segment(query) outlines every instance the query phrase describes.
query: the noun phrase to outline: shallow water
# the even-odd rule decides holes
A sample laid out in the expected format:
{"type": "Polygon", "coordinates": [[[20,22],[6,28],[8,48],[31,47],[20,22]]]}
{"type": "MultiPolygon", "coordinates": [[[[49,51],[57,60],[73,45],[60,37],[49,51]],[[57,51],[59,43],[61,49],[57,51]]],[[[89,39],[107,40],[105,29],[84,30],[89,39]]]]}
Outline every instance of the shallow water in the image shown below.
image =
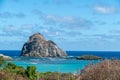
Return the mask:
{"type": "MultiPolygon", "coordinates": [[[[76,72],[80,69],[83,69],[86,65],[92,62],[98,62],[98,61],[82,60],[68,59],[52,58],[30,58],[20,57],[20,55],[21,51],[19,50],[0,50],[0,53],[4,53],[2,54],[7,55],[13,57],[14,60],[12,61],[16,64],[20,66],[22,66],[26,68],[26,67],[30,65],[32,66],[32,65],[37,67],[37,70],[40,72],[52,71],[53,72],[57,71],[58,72],[67,72],[78,73],[76,72]]],[[[103,58],[115,58],[120,59],[120,52],[118,51],[67,51],[68,55],[73,57],[77,56],[86,55],[95,55],[99,56],[103,58]]]]}
{"type": "Polygon", "coordinates": [[[99,61],[95,60],[97,61],[83,60],[68,59],[53,58],[32,58],[18,57],[13,57],[13,61],[11,62],[13,62],[17,65],[22,66],[26,68],[28,66],[36,66],[38,71],[41,72],[45,72],[49,71],[54,72],[60,72],[69,73],[69,72],[73,73],[77,73],[78,70],[82,69],[88,64],[94,62],[94,63],[99,61]]]}

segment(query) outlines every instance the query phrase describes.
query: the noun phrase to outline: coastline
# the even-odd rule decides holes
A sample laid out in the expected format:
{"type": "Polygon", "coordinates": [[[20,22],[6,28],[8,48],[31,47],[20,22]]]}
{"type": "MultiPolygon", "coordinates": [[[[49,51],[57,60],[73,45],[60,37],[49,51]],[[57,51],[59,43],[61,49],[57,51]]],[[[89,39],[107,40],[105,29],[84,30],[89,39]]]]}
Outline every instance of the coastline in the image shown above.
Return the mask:
{"type": "MultiPolygon", "coordinates": [[[[12,63],[13,61],[16,65],[21,66],[23,66],[25,68],[28,66],[36,66],[38,71],[41,72],[49,72],[47,71],[54,72],[61,72],[68,73],[72,73],[76,74],[78,70],[78,69],[82,69],[88,64],[94,61],[92,60],[93,61],[89,60],[81,60],[79,61],[75,59],[68,59],[54,58],[28,58],[20,57],[22,58],[18,57],[14,57],[12,63]]],[[[94,63],[98,62],[100,60],[95,60],[94,63]]]]}
{"type": "MultiPolygon", "coordinates": [[[[75,57],[73,56],[77,57],[75,56],[88,55],[93,55],[100,56],[101,57],[110,59],[111,58],[115,58],[120,59],[120,53],[119,55],[120,51],[66,51],[68,54],[68,56],[75,57]],[[109,54],[109,55],[108,56],[108,54],[109,54]]],[[[15,56],[20,56],[21,50],[0,50],[0,53],[3,53],[5,55],[12,56],[10,57],[15,56]]]]}
{"type": "Polygon", "coordinates": [[[65,72],[70,73],[68,72],[77,73],[78,69],[82,69],[88,64],[93,62],[97,62],[97,61],[99,62],[100,60],[82,60],[78,61],[80,60],[74,60],[76,59],[72,57],[76,57],[78,55],[82,55],[87,53],[88,54],[93,54],[93,55],[96,54],[94,55],[98,54],[97,55],[101,54],[100,57],[103,53],[105,55],[101,56],[104,57],[104,56],[109,58],[113,58],[114,57],[110,55],[114,54],[115,55],[116,53],[116,57],[119,53],[119,52],[114,53],[110,52],[112,53],[106,52],[107,53],[95,52],[95,54],[93,50],[93,52],[90,52],[88,53],[88,51],[67,51],[67,52],[69,55],[70,59],[53,58],[32,58],[28,57],[24,58],[26,57],[22,57],[18,56],[20,55],[20,50],[9,50],[11,51],[7,50],[7,52],[5,49],[4,51],[0,51],[1,53],[6,54],[12,57],[13,58],[13,62],[18,65],[21,66],[25,67],[25,68],[29,65],[36,66],[38,71],[43,72],[51,71],[54,72],[58,71],[65,72]],[[110,53],[109,54],[109,55],[106,54],[110,53]]]}

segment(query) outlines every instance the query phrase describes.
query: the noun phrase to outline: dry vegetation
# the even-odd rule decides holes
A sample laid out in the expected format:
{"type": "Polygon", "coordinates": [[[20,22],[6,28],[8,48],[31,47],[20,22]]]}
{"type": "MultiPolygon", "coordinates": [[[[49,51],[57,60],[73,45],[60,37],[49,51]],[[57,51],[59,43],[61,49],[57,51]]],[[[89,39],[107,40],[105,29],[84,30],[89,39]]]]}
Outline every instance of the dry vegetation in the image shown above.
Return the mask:
{"type": "Polygon", "coordinates": [[[91,64],[85,67],[81,72],[78,79],[76,80],[120,80],[120,61],[118,60],[105,60],[97,64],[93,65],[91,64]]]}
{"type": "Polygon", "coordinates": [[[0,70],[0,80],[28,80],[28,78],[27,77],[23,77],[23,76],[15,73],[11,73],[6,71],[0,70]]]}

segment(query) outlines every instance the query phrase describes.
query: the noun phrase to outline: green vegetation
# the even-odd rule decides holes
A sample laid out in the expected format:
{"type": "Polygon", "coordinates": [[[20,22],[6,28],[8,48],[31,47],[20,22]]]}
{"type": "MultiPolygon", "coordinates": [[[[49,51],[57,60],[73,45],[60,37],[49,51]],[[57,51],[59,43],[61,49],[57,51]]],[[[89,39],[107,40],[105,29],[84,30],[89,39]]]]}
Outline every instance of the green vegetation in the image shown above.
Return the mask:
{"type": "Polygon", "coordinates": [[[5,64],[5,60],[1,55],[0,57],[0,66],[1,68],[3,64],[4,65],[5,64]]]}
{"type": "Polygon", "coordinates": [[[34,66],[28,66],[26,71],[26,75],[27,75],[29,79],[33,80],[37,80],[37,78],[39,74],[36,70],[36,67],[34,66]]]}
{"type": "Polygon", "coordinates": [[[120,80],[120,60],[105,60],[97,64],[93,65],[92,64],[85,67],[81,72],[78,78],[78,80],[120,80]]]}
{"type": "Polygon", "coordinates": [[[0,66],[1,64],[0,68],[1,66],[0,72],[0,80],[76,80],[76,78],[73,74],[69,73],[63,73],[53,72],[49,72],[41,73],[36,71],[36,67],[34,66],[28,66],[26,69],[21,66],[18,66],[11,62],[7,63],[6,62],[3,58],[4,57],[0,57],[0,66]],[[3,68],[2,66],[3,64],[4,66],[3,68]]]}
{"type": "Polygon", "coordinates": [[[75,59],[79,60],[96,60],[103,59],[101,57],[93,55],[82,55],[84,56],[80,56],[75,59]]]}
{"type": "Polygon", "coordinates": [[[6,65],[3,69],[4,70],[11,73],[14,73],[25,76],[25,69],[21,66],[16,66],[14,63],[10,62],[7,64],[6,65]]]}

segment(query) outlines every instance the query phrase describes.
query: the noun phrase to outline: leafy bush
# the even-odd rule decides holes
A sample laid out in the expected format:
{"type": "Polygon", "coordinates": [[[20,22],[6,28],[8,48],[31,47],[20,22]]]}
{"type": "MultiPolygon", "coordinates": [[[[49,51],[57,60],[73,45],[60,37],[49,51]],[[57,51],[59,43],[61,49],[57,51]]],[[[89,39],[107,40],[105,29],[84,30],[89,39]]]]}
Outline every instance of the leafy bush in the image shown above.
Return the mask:
{"type": "Polygon", "coordinates": [[[22,66],[18,66],[11,62],[9,62],[4,68],[5,71],[14,73],[19,74],[25,76],[25,70],[22,66]]]}
{"type": "Polygon", "coordinates": [[[1,68],[3,64],[4,65],[6,61],[5,60],[1,55],[0,57],[0,66],[1,68]]]}
{"type": "Polygon", "coordinates": [[[36,80],[38,76],[36,75],[38,74],[36,70],[36,67],[34,66],[28,66],[26,72],[26,76],[27,74],[28,78],[32,80],[36,80]]]}

